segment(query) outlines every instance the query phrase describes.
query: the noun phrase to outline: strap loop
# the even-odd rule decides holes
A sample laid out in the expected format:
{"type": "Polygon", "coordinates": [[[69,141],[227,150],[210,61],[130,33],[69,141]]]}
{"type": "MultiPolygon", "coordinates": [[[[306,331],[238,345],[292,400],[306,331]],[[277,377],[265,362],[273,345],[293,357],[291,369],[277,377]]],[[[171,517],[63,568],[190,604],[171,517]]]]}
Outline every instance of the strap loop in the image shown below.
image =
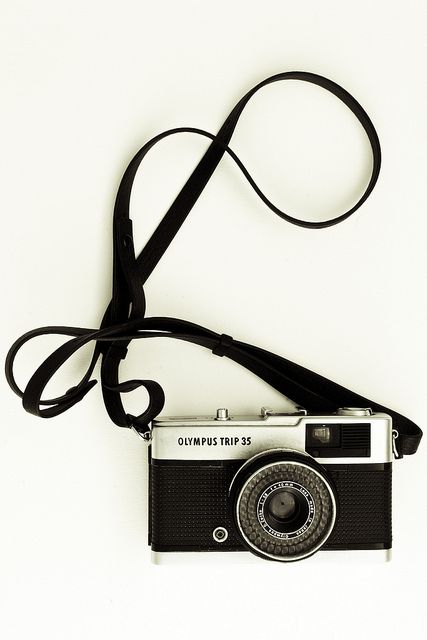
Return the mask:
{"type": "Polygon", "coordinates": [[[226,334],[222,334],[218,343],[212,350],[212,354],[222,357],[228,353],[233,343],[233,338],[226,334]]]}

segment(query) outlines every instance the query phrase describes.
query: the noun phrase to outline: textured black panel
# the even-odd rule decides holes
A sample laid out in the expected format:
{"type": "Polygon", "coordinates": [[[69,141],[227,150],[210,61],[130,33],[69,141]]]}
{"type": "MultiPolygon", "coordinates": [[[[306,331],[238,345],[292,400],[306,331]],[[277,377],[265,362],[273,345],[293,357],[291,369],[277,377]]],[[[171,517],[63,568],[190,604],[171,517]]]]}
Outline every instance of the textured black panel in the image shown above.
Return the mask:
{"type": "MultiPolygon", "coordinates": [[[[151,466],[150,483],[150,508],[151,542],[153,550],[161,551],[186,550],[240,550],[245,549],[233,523],[227,498],[228,490],[231,480],[243,461],[213,461],[211,465],[197,465],[153,461],[151,466]],[[230,533],[225,543],[216,543],[211,534],[217,526],[224,526],[230,533]]],[[[382,548],[391,548],[391,465],[373,467],[357,465],[357,469],[351,465],[325,465],[337,489],[339,509],[336,525],[323,549],[382,548]]]]}
{"type": "Polygon", "coordinates": [[[206,550],[235,550],[242,545],[232,522],[227,496],[230,483],[235,473],[242,463],[238,461],[223,466],[213,460],[213,466],[178,466],[152,464],[151,473],[151,530],[152,546],[154,550],[168,549],[183,550],[195,549],[206,550]],[[225,527],[229,533],[228,539],[222,543],[216,543],[212,536],[213,530],[219,526],[225,527]]]}
{"type": "Polygon", "coordinates": [[[391,547],[392,528],[391,511],[391,464],[386,466],[385,470],[367,470],[352,471],[352,465],[348,465],[346,469],[334,469],[325,465],[336,486],[339,499],[339,515],[334,529],[324,548],[331,548],[336,545],[354,548],[360,545],[376,545],[384,542],[385,549],[391,547]]]}

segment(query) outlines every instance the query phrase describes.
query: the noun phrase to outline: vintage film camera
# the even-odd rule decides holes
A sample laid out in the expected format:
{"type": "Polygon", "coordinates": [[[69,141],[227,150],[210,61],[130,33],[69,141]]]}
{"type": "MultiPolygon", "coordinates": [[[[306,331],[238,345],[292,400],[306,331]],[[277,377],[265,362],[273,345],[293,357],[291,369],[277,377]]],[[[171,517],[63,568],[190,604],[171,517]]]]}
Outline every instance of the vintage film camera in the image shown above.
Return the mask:
{"type": "Polygon", "coordinates": [[[181,559],[189,556],[184,552],[236,552],[249,551],[262,558],[287,562],[306,558],[318,551],[368,551],[377,558],[388,559],[391,546],[391,500],[393,445],[392,421],[390,416],[367,409],[343,408],[333,415],[309,415],[303,410],[283,415],[264,408],[259,416],[230,416],[227,409],[219,409],[215,417],[179,417],[158,419],[153,422],[149,458],[149,538],[155,563],[181,555],[181,559]]]}
{"type": "Polygon", "coordinates": [[[423,432],[411,419],[277,354],[177,317],[146,317],[145,283],[189,214],[226,152],[235,162],[265,205],[286,222],[308,229],[327,228],[342,222],[354,214],[370,195],[378,179],[381,163],[381,146],[372,122],[358,101],[332,80],[309,72],[291,71],[273,75],[257,84],[239,100],[216,135],[191,127],[170,128],[147,141],[132,158],[121,179],[114,208],[112,296],[98,329],[63,326],[48,326],[28,331],[14,342],[6,357],[5,374],[11,389],[21,398],[25,410],[44,419],[58,416],[80,402],[97,382],[93,374],[99,357],[102,361],[100,372],[103,400],[109,417],[118,427],[134,429],[142,438],[150,441],[149,540],[156,560],[191,557],[268,559],[290,562],[311,556],[319,550],[341,551],[335,554],[318,554],[314,557],[342,557],[344,552],[378,558],[388,557],[391,547],[391,459],[416,454],[423,432]],[[265,196],[229,144],[245,105],[259,89],[283,80],[308,82],[330,92],[349,108],[366,133],[372,152],[371,176],[362,196],[349,210],[327,220],[317,221],[297,218],[278,208],[265,196]],[[214,417],[158,418],[165,404],[165,393],[158,381],[143,378],[122,380],[119,370],[132,340],[170,338],[198,345],[247,369],[282,395],[307,408],[308,412],[295,405],[291,412],[281,414],[263,409],[260,416],[233,416],[221,408],[214,417]],[[210,145],[138,256],[135,252],[130,207],[133,182],[141,162],[153,146],[171,134],[192,133],[211,140],[210,145]],[[69,336],[67,341],[55,349],[38,367],[22,390],[15,379],[14,364],[17,353],[29,340],[42,335],[69,336]],[[79,382],[55,398],[45,399],[45,390],[58,369],[81,348],[93,341],[95,345],[89,365],[79,382]],[[148,393],[148,404],[138,415],[128,413],[121,396],[141,387],[148,393]],[[342,408],[350,406],[370,409],[342,408]]]}

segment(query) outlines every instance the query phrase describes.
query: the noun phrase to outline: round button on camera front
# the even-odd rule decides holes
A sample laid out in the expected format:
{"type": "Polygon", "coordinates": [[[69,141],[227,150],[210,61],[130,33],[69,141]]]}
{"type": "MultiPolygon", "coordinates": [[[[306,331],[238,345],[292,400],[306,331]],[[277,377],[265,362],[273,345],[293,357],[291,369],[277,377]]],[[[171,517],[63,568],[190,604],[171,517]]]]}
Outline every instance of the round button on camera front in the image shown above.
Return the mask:
{"type": "Polygon", "coordinates": [[[216,542],[221,543],[225,542],[227,540],[228,536],[228,532],[226,528],[222,527],[217,527],[213,532],[213,537],[216,542]]]}

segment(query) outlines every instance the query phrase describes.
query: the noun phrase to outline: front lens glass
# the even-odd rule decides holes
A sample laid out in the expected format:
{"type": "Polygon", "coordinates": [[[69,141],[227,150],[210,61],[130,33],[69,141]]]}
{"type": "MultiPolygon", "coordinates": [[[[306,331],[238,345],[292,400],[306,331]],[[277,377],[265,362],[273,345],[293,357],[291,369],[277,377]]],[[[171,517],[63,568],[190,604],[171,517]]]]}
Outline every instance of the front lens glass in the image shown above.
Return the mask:
{"type": "Polygon", "coordinates": [[[258,519],[262,527],[272,535],[279,537],[284,537],[282,534],[289,536],[295,536],[299,534],[303,528],[306,529],[313,520],[314,512],[314,502],[312,496],[298,483],[288,481],[274,483],[268,487],[261,495],[259,499],[257,509],[258,519]]]}
{"type": "Polygon", "coordinates": [[[266,508],[269,516],[279,522],[288,522],[294,519],[295,515],[296,515],[298,503],[294,493],[289,490],[279,489],[270,496],[266,508]]]}

